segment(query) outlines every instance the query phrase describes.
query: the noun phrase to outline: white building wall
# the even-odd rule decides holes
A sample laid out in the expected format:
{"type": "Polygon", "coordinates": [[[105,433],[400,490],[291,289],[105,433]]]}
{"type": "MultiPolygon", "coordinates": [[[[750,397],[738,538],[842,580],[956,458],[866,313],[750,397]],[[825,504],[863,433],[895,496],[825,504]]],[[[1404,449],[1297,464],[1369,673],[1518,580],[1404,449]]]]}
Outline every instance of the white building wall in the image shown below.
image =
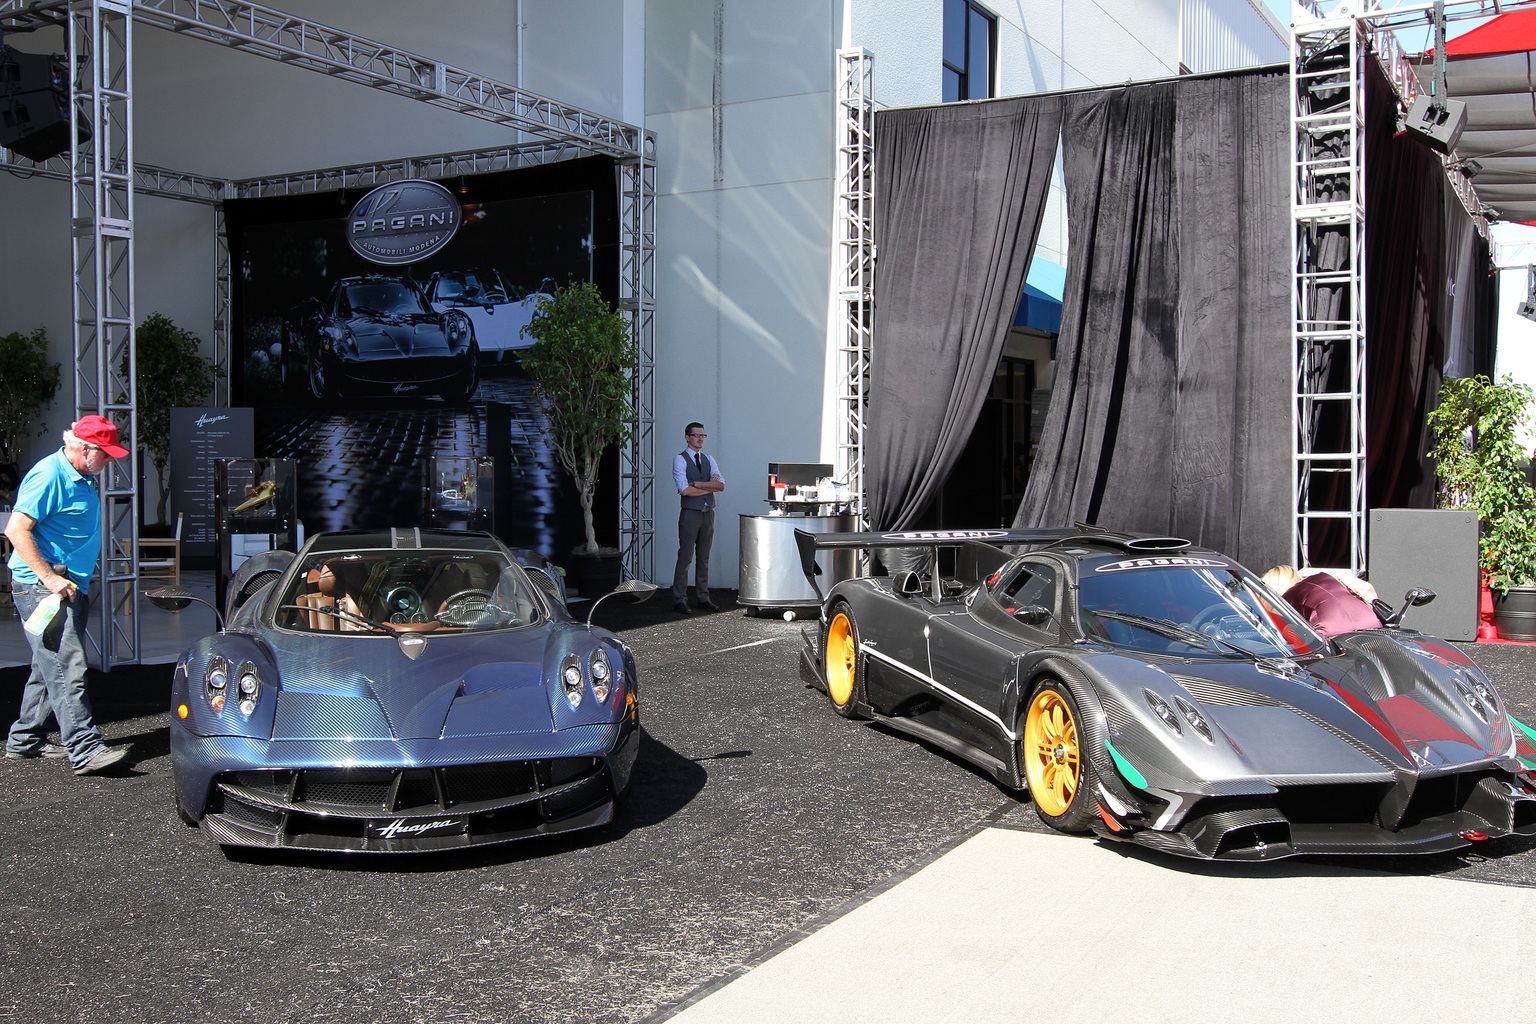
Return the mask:
{"type": "Polygon", "coordinates": [[[670,477],[672,459],[683,447],[683,427],[694,419],[704,424],[728,485],[718,502],[711,568],[712,586],[737,586],[740,513],[763,513],[768,461],[819,461],[831,232],[833,68],[838,13],[824,0],[786,0],[770,5],[720,0],[679,0],[647,6],[647,126],[658,138],[656,374],[656,565],[658,580],[670,580],[679,500],[670,477]]]}
{"type": "Polygon", "coordinates": [[[1289,60],[1289,28],[1281,25],[1259,0],[1182,0],[1182,62],[1190,71],[1197,73],[1284,62],[1289,60]],[[1241,4],[1246,4],[1252,9],[1253,17],[1242,17],[1241,4]]]}

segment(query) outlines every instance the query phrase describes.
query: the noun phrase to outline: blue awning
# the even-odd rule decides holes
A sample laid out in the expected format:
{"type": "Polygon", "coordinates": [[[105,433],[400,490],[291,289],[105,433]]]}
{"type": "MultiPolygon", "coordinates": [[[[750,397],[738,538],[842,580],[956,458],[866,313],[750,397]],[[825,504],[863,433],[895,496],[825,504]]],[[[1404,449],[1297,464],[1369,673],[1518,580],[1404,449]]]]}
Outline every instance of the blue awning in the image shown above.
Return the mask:
{"type": "Polygon", "coordinates": [[[1024,293],[1013,320],[1013,326],[1028,327],[1051,333],[1059,333],[1066,274],[1065,268],[1051,261],[1036,257],[1032,261],[1028,270],[1024,293]]]}

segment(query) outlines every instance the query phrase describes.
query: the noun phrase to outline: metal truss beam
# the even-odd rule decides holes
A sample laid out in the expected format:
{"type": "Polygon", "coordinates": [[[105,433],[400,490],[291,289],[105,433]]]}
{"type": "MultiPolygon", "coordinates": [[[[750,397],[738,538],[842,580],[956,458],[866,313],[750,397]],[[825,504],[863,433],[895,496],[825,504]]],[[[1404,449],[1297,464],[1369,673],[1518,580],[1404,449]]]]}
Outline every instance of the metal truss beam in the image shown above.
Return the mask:
{"type": "Polygon", "coordinates": [[[654,579],[654,488],[655,484],[654,437],[655,382],[654,327],[655,297],[655,177],[654,136],[647,135],[644,156],[620,163],[620,311],[630,318],[632,339],[638,355],[631,379],[632,436],[629,444],[620,448],[620,532],[626,572],[634,578],[654,579]]]}
{"type": "Polygon", "coordinates": [[[640,129],[429,58],[260,5],[232,0],[136,0],[132,8],[137,21],[409,98],[559,142],[581,139],[588,151],[623,157],[640,157],[643,143],[640,129]]]}
{"type": "Polygon", "coordinates": [[[874,298],[875,253],[874,249],[872,56],[866,49],[858,48],[838,51],[840,71],[837,106],[837,190],[833,284],[841,321],[831,326],[839,355],[837,390],[839,424],[837,442],[837,469],[853,496],[860,529],[868,529],[865,466],[865,441],[874,298]]]}
{"type": "Polygon", "coordinates": [[[127,0],[75,0],[69,8],[70,108],[76,118],[85,117],[91,134],[85,143],[72,131],[69,159],[73,266],[73,403],[77,415],[98,414],[113,420],[128,443],[129,456],[111,460],[99,479],[103,518],[102,542],[94,597],[99,628],[94,637],[102,668],[138,661],[137,571],[139,448],[137,443],[133,225],[134,217],[133,123],[131,94],[133,22],[127,0]]]}
{"type": "MultiPolygon", "coordinates": [[[[221,204],[230,183],[224,180],[136,163],[133,169],[133,189],[136,195],[144,195],[212,206],[221,204]]],[[[55,157],[43,162],[33,162],[0,148],[0,169],[23,178],[34,176],[52,180],[70,181],[68,157],[55,157]]],[[[122,174],[122,168],[115,168],[118,174],[122,174]]]]}
{"type": "Polygon", "coordinates": [[[405,178],[449,179],[460,176],[502,171],[591,155],[590,151],[576,142],[535,141],[523,144],[403,158],[396,160],[302,171],[286,174],[233,180],[227,184],[230,198],[251,198],[366,188],[405,178]]]}

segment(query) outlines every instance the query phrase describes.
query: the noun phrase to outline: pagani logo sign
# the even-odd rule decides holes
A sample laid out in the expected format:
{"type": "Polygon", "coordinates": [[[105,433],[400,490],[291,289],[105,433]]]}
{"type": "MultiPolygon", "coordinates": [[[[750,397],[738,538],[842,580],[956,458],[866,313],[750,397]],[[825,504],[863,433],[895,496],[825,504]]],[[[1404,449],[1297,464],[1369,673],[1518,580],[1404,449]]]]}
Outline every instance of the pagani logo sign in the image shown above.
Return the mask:
{"type": "Polygon", "coordinates": [[[388,265],[400,265],[419,261],[442,249],[454,236],[462,221],[461,209],[453,194],[435,182],[413,179],[388,184],[372,190],[355,205],[348,218],[347,238],[354,251],[371,262],[388,265]]]}
{"type": "Polygon", "coordinates": [[[1119,561],[1099,566],[1095,571],[1100,572],[1110,572],[1145,569],[1149,568],[1192,567],[1226,568],[1228,563],[1211,559],[1191,557],[1166,556],[1168,557],[1149,557],[1119,561]]]}
{"type": "Polygon", "coordinates": [[[1008,531],[996,530],[979,530],[977,531],[914,531],[882,534],[882,539],[897,541],[939,541],[984,540],[1003,538],[1008,537],[1008,531]]]}

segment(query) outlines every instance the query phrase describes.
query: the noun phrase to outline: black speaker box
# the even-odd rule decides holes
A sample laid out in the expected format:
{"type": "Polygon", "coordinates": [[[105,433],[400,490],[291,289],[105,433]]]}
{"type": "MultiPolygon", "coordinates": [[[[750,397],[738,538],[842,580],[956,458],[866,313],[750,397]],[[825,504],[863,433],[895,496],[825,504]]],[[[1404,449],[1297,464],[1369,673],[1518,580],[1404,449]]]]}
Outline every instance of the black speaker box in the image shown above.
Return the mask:
{"type": "MultiPolygon", "coordinates": [[[[69,149],[69,121],[67,69],[63,62],[49,55],[21,53],[7,48],[0,52],[0,145],[27,159],[42,161],[69,149]]],[[[88,141],[89,133],[81,126],[81,141],[88,141]]]]}
{"type": "Polygon", "coordinates": [[[1404,625],[1449,640],[1475,640],[1477,633],[1479,608],[1478,515],[1470,510],[1376,509],[1370,513],[1369,548],[1369,579],[1382,599],[1395,609],[1401,607],[1407,589],[1424,586],[1436,592],[1435,601],[1405,612],[1404,625]]]}
{"type": "Polygon", "coordinates": [[[1443,154],[1448,154],[1455,146],[1466,123],[1466,104],[1461,101],[1449,99],[1438,100],[1422,93],[1416,99],[1400,124],[1400,130],[1406,131],[1408,136],[1443,154]]]}

